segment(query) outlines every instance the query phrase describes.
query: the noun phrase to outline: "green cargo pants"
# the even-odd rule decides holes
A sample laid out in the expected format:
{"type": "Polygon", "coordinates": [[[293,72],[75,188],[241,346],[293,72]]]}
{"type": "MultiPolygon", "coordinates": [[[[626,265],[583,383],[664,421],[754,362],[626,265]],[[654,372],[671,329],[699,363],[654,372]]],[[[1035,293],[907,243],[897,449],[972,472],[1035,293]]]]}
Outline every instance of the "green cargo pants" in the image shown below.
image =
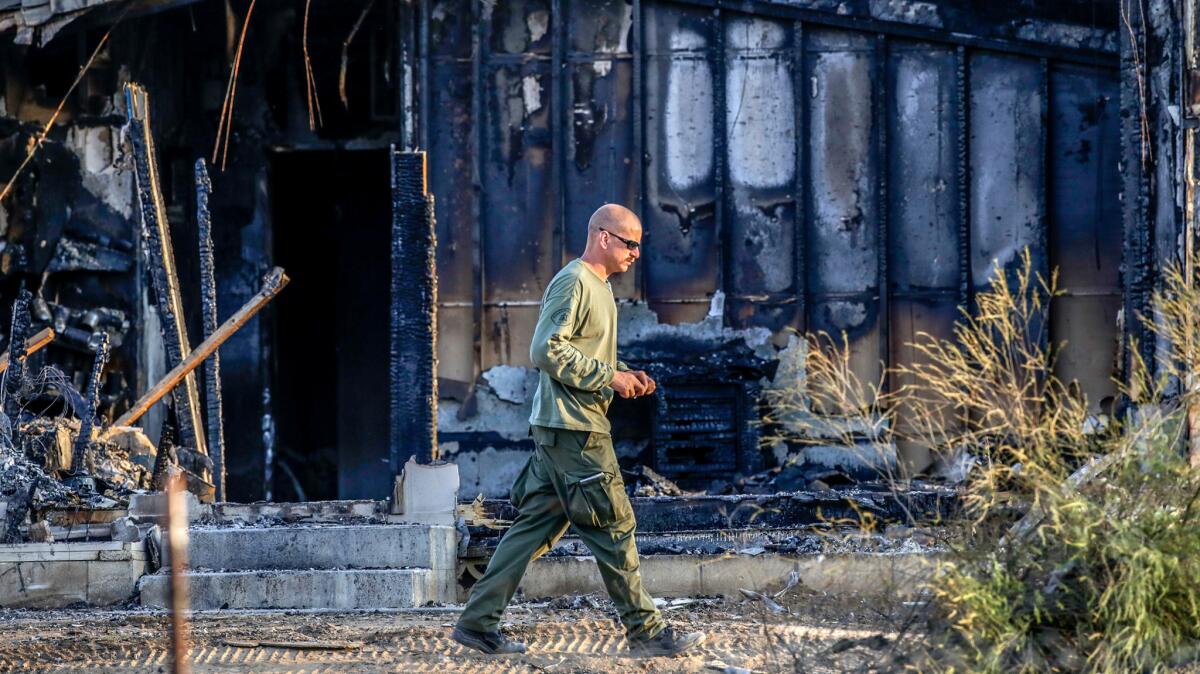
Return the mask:
{"type": "Polygon", "coordinates": [[[512,486],[510,498],[520,515],[499,542],[483,576],[474,586],[458,625],[477,631],[497,631],[502,616],[530,562],[549,551],[571,525],[593,554],[608,592],[615,605],[629,638],[636,640],[652,638],[666,625],[642,583],[634,537],[636,522],[622,482],[610,435],[532,426],[531,432],[538,447],[512,486]]]}

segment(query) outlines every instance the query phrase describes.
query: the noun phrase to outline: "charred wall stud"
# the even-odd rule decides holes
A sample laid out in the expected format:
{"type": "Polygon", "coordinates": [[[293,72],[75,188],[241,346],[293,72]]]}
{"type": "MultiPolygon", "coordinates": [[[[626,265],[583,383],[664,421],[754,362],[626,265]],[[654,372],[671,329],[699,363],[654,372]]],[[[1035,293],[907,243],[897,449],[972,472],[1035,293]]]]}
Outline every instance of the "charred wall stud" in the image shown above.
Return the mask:
{"type": "Polygon", "coordinates": [[[23,393],[25,378],[26,337],[30,326],[30,303],[33,297],[27,289],[21,288],[13,305],[11,328],[9,337],[10,349],[9,366],[4,375],[4,413],[10,425],[12,442],[16,446],[21,447],[20,418],[22,407],[21,397],[23,393]]]}
{"type": "Polygon", "coordinates": [[[101,332],[95,343],[95,356],[86,391],[85,406],[80,412],[80,429],[74,444],[71,471],[77,475],[86,471],[85,454],[92,441],[92,432],[99,406],[103,372],[110,356],[110,341],[107,333],[101,332]]]}
{"type": "MultiPolygon", "coordinates": [[[[795,295],[798,306],[796,319],[801,330],[808,329],[807,263],[809,211],[807,152],[797,151],[795,155],[795,174],[792,186],[795,202],[795,239],[793,259],[795,295]]],[[[793,52],[792,77],[795,132],[800,139],[808,138],[807,89],[807,35],[803,21],[793,21],[793,52]]]]}
{"type": "MultiPolygon", "coordinates": [[[[151,277],[159,310],[169,366],[176,367],[187,358],[191,350],[186,330],[183,307],[165,207],[161,190],[150,121],[149,96],[143,88],[133,83],[125,85],[126,102],[138,195],[141,215],[143,239],[146,243],[151,277]]],[[[182,443],[202,455],[206,454],[198,391],[194,375],[188,373],[182,387],[172,391],[182,443]]]]}
{"type": "Polygon", "coordinates": [[[969,53],[964,45],[956,47],[955,78],[955,112],[957,127],[957,162],[956,173],[958,204],[958,222],[957,233],[959,276],[958,298],[959,306],[970,308],[973,304],[973,296],[970,223],[970,131],[969,76],[969,53]]]}
{"type": "Polygon", "coordinates": [[[427,192],[425,152],[400,152],[393,149],[391,153],[393,215],[391,273],[390,408],[390,455],[392,472],[397,475],[410,455],[426,462],[439,458],[437,447],[437,322],[436,237],[433,196],[427,192]]]}
{"type": "MultiPolygon", "coordinates": [[[[203,339],[208,340],[217,329],[218,321],[216,276],[209,205],[211,185],[204,158],[198,158],[195,163],[196,216],[200,257],[201,310],[202,316],[203,339]]],[[[213,465],[213,481],[217,501],[226,500],[225,485],[226,476],[224,430],[220,373],[220,358],[218,350],[204,364],[206,425],[207,439],[213,465]]]]}

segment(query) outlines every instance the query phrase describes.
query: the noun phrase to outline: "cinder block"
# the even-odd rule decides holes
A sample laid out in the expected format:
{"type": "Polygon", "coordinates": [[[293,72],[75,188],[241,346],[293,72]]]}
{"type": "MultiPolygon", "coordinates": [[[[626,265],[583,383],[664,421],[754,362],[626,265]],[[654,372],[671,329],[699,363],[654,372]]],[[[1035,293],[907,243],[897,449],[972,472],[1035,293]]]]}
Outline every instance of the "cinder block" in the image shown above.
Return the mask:
{"type": "MultiPolygon", "coordinates": [[[[131,495],[127,514],[138,523],[146,522],[166,524],[167,503],[166,494],[162,492],[138,494],[131,495]]],[[[184,492],[184,498],[188,508],[188,521],[196,521],[202,518],[211,510],[211,506],[201,504],[196,496],[190,492],[184,492]]]]}
{"type": "Polygon", "coordinates": [[[0,562],[0,608],[59,608],[75,603],[88,601],[88,561],[41,561],[37,562],[0,562]]]}
{"type": "MultiPolygon", "coordinates": [[[[312,608],[335,609],[410,608],[420,606],[435,599],[429,595],[429,577],[432,572],[427,569],[377,569],[373,570],[339,570],[200,572],[188,574],[191,609],[197,610],[240,609],[297,609],[312,608]]],[[[168,607],[170,577],[166,574],[143,576],[139,584],[140,600],[143,606],[161,608],[168,607]]]]}
{"type": "Polygon", "coordinates": [[[361,525],[357,526],[335,526],[193,529],[189,532],[189,566],[195,569],[228,570],[341,569],[386,569],[408,567],[435,568],[455,568],[457,533],[452,527],[415,525],[361,525]]]}
{"type": "Polygon", "coordinates": [[[129,559],[120,561],[96,561],[87,563],[87,604],[94,606],[108,606],[125,602],[135,595],[138,580],[145,572],[145,560],[135,560],[130,554],[129,559]]]}
{"type": "Polygon", "coordinates": [[[451,463],[428,465],[418,464],[413,456],[405,465],[403,472],[396,478],[393,495],[392,512],[403,516],[404,521],[416,523],[450,525],[455,523],[458,491],[460,484],[458,467],[451,463]]]}

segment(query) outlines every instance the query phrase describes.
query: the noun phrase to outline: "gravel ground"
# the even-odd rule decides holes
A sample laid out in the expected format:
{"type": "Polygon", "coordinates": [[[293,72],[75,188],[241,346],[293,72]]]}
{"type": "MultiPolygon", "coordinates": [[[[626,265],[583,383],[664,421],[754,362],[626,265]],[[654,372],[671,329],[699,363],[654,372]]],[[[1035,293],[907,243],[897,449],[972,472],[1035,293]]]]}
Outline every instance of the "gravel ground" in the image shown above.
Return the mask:
{"type": "MultiPolygon", "coordinates": [[[[845,672],[879,661],[896,636],[889,626],[893,621],[865,603],[799,595],[782,600],[788,613],[773,613],[760,602],[705,599],[675,600],[663,606],[666,617],[678,630],[705,630],[708,640],[692,654],[673,658],[642,659],[629,657],[607,600],[588,596],[514,605],[507,616],[506,632],[530,645],[529,653],[518,656],[485,656],[464,648],[449,639],[450,628],[457,616],[457,607],[434,607],[405,611],[336,613],[295,611],[283,612],[235,611],[199,613],[192,617],[193,672],[528,672],[845,672]]],[[[82,609],[59,611],[0,610],[0,672],[52,671],[75,672],[169,672],[168,615],[139,609],[119,610],[82,609]]]]}

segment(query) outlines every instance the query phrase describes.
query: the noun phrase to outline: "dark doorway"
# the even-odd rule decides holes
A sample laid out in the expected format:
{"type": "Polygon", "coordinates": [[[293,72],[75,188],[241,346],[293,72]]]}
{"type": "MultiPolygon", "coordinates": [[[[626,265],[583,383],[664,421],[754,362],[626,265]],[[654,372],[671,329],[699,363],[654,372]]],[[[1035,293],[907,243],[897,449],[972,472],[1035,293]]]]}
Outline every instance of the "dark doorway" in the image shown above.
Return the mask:
{"type": "Polygon", "coordinates": [[[389,497],[392,478],[388,466],[388,322],[390,259],[390,197],[388,156],[385,150],[363,151],[287,151],[274,154],[271,164],[272,234],[275,263],[286,269],[293,282],[274,305],[273,344],[273,410],[277,432],[272,495],[275,501],[389,497]]]}

